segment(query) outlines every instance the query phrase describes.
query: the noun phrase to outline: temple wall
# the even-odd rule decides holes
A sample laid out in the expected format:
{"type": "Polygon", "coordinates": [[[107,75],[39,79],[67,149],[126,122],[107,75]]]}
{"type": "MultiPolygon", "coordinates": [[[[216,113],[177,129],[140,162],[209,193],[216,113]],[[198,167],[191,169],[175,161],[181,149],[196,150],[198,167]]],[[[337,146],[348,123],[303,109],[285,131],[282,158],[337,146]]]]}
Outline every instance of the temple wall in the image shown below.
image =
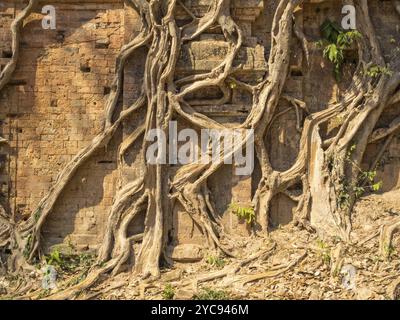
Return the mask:
{"type": "MultiPolygon", "coordinates": [[[[78,151],[85,147],[101,129],[105,103],[115,71],[115,58],[122,45],[130,41],[140,28],[139,18],[131,9],[124,9],[123,0],[54,1],[40,2],[54,5],[57,13],[57,29],[43,30],[41,24],[43,16],[39,11],[31,15],[24,25],[20,57],[17,69],[10,84],[0,94],[0,134],[11,143],[0,148],[1,171],[0,175],[1,201],[17,219],[26,219],[49,189],[59,173],[78,151]]],[[[116,190],[117,174],[116,154],[119,142],[132,131],[143,118],[142,114],[137,114],[124,124],[106,150],[101,150],[82,167],[68,185],[65,193],[57,203],[43,230],[44,243],[48,246],[63,243],[71,243],[82,250],[96,248],[102,237],[107,216],[116,190]]],[[[341,1],[306,1],[297,22],[304,25],[304,32],[311,46],[310,61],[305,61],[299,42],[294,38],[290,73],[283,93],[305,101],[311,113],[320,110],[338,97],[338,93],[349,84],[354,52],[349,52],[342,82],[338,84],[332,76],[332,67],[324,59],[316,43],[319,39],[319,27],[327,17],[341,21],[341,1]]],[[[260,0],[234,0],[232,10],[235,20],[242,27],[246,40],[235,62],[235,66],[242,65],[238,78],[251,83],[258,83],[269,69],[267,63],[270,49],[272,17],[278,1],[260,0]]],[[[248,177],[235,177],[230,166],[223,166],[210,181],[211,198],[215,201],[218,214],[222,216],[227,229],[245,236],[249,234],[245,223],[226,210],[231,202],[250,202],[260,175],[257,164],[254,174],[248,177]]],[[[283,114],[273,124],[266,139],[273,167],[278,170],[286,170],[295,162],[300,139],[295,108],[282,112],[291,107],[283,98],[279,103],[277,112],[283,114]]],[[[183,46],[176,73],[177,78],[209,71],[221,62],[228,49],[220,30],[209,30],[193,42],[183,46]]],[[[398,21],[390,1],[372,1],[371,12],[384,53],[390,55],[400,44],[398,21]]],[[[244,92],[234,88],[231,98],[223,105],[195,105],[194,109],[224,123],[237,124],[244,120],[251,108],[251,98],[244,92]]],[[[186,213],[177,205],[172,214],[172,246],[185,243],[204,244],[204,238],[186,213]]],[[[126,108],[136,99],[140,88],[146,51],[142,49],[129,62],[125,72],[121,107],[126,108]]],[[[383,181],[383,191],[400,187],[400,137],[395,135],[386,153],[379,174],[383,181]]],[[[10,56],[11,37],[9,28],[13,18],[22,8],[11,0],[0,0],[0,67],[4,67],[10,56]]],[[[270,223],[271,229],[290,222],[296,203],[285,195],[278,195],[273,201],[270,223]]],[[[132,165],[122,170],[128,182],[141,173],[137,167],[139,144],[127,155],[132,165]]],[[[207,10],[207,0],[186,0],[183,2],[199,16],[207,10]]],[[[194,100],[219,98],[221,93],[216,87],[190,97],[194,100]]],[[[379,124],[384,127],[398,112],[397,105],[389,108],[379,124]]],[[[370,161],[380,148],[379,144],[368,147],[366,161],[370,161]]],[[[177,23],[183,23],[189,18],[183,9],[177,12],[177,23]]],[[[132,226],[131,233],[140,231],[141,226],[132,226]]],[[[307,115],[300,110],[300,120],[307,115]]]]}

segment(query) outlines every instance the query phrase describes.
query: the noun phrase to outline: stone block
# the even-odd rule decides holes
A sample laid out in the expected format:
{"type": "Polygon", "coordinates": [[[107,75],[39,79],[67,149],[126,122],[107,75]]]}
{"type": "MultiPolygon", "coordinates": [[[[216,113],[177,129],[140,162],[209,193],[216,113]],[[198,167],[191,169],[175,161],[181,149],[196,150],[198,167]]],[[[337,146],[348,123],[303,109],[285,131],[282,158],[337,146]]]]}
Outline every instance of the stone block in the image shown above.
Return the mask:
{"type": "Polygon", "coordinates": [[[197,262],[203,259],[203,247],[199,245],[193,244],[182,244],[173,247],[169,247],[167,250],[167,255],[173,260],[177,262],[188,263],[193,262],[197,262]]]}

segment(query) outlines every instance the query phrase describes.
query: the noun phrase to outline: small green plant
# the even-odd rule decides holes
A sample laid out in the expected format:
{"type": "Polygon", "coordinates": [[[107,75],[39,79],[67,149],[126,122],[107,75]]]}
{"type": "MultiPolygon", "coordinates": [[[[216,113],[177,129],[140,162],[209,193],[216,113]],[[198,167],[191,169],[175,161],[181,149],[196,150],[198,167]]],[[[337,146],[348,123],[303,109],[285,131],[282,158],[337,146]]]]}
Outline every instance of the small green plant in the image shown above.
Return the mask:
{"type": "Polygon", "coordinates": [[[376,182],[375,180],[377,173],[375,170],[373,171],[362,171],[359,180],[365,181],[367,182],[367,186],[370,190],[375,192],[379,191],[382,187],[383,186],[383,182],[381,181],[376,182]]]}
{"type": "Polygon", "coordinates": [[[175,291],[171,284],[167,284],[164,289],[162,293],[162,295],[163,299],[167,300],[171,300],[173,299],[175,295],[175,291]]]}
{"type": "Polygon", "coordinates": [[[366,75],[372,78],[375,78],[381,75],[386,75],[391,76],[393,73],[389,68],[376,65],[372,66],[370,66],[365,72],[366,75]]]}
{"type": "Polygon", "coordinates": [[[327,19],[320,27],[322,38],[317,44],[323,49],[323,54],[324,58],[328,59],[334,66],[334,73],[336,80],[340,80],[342,66],[344,62],[344,50],[348,49],[353,43],[356,39],[361,37],[361,33],[356,30],[352,30],[346,31],[341,28],[338,24],[327,19]]]}
{"type": "Polygon", "coordinates": [[[236,89],[237,85],[236,83],[232,81],[233,82],[229,82],[229,87],[232,89],[236,89]]]}
{"type": "Polygon", "coordinates": [[[348,183],[345,177],[342,177],[340,181],[340,187],[337,192],[337,203],[338,207],[343,208],[350,206],[351,198],[350,194],[353,192],[356,199],[359,198],[368,190],[376,192],[382,189],[383,183],[382,181],[375,181],[377,175],[377,171],[373,170],[365,171],[352,160],[352,153],[356,150],[357,146],[354,144],[349,147],[344,160],[356,168],[359,172],[358,177],[355,182],[348,183]]]}
{"type": "Polygon", "coordinates": [[[331,260],[330,249],[329,245],[324,242],[323,240],[319,239],[317,241],[317,245],[319,249],[319,254],[322,260],[325,265],[330,266],[331,260]]]}
{"type": "Polygon", "coordinates": [[[221,268],[225,266],[226,262],[224,259],[218,256],[215,256],[211,255],[206,258],[206,263],[214,267],[221,268]]]}
{"type": "Polygon", "coordinates": [[[360,186],[355,186],[354,185],[353,190],[355,193],[356,198],[360,198],[365,192],[365,188],[360,186]]]}
{"type": "Polygon", "coordinates": [[[372,190],[376,192],[380,190],[381,190],[381,189],[383,186],[383,182],[381,181],[378,182],[371,185],[372,190]]]}
{"type": "Polygon", "coordinates": [[[61,258],[61,254],[59,250],[57,249],[53,249],[53,250],[50,254],[50,255],[45,257],[48,265],[58,266],[62,266],[63,262],[61,258]]]}
{"type": "Polygon", "coordinates": [[[215,290],[208,288],[203,288],[200,293],[196,294],[193,298],[195,300],[228,300],[229,298],[229,296],[225,291],[221,290],[215,290]]]}
{"type": "Polygon", "coordinates": [[[65,253],[61,252],[58,248],[54,248],[49,255],[45,256],[46,263],[49,265],[52,265],[58,269],[58,271],[62,271],[68,273],[73,273],[79,270],[84,271],[88,270],[95,262],[95,255],[92,253],[81,253],[79,254],[71,252],[69,253],[65,253]]]}
{"type": "Polygon", "coordinates": [[[238,219],[244,219],[247,223],[248,224],[252,224],[255,220],[256,216],[255,213],[254,208],[250,206],[246,206],[236,203],[232,203],[229,207],[230,210],[240,218],[238,219]]]}

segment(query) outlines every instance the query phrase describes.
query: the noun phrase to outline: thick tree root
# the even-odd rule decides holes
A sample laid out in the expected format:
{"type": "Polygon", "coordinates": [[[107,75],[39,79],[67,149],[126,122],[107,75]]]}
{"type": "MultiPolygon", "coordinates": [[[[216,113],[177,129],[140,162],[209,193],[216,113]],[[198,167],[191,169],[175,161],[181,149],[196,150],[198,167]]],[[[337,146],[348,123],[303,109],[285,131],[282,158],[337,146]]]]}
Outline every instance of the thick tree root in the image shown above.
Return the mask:
{"type": "Polygon", "coordinates": [[[379,252],[382,257],[386,258],[386,259],[390,257],[392,249],[392,243],[393,237],[396,233],[400,231],[400,219],[399,219],[391,223],[387,224],[386,224],[381,227],[380,238],[379,252]]]}
{"type": "Polygon", "coordinates": [[[3,69],[0,74],[0,91],[7,85],[11,78],[16,68],[19,56],[20,50],[20,45],[21,31],[24,21],[31,13],[35,8],[39,1],[40,0],[29,0],[28,4],[17,16],[11,25],[12,43],[11,47],[12,55],[10,60],[3,69]]]}

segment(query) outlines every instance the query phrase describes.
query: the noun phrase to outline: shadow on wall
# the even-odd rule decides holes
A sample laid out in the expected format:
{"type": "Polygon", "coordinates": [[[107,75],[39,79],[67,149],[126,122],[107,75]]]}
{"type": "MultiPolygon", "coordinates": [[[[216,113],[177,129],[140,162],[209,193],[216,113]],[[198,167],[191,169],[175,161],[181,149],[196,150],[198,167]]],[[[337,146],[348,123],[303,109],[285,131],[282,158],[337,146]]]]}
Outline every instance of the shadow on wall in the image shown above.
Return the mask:
{"type": "Polygon", "coordinates": [[[289,197],[283,194],[278,194],[272,199],[271,204],[271,210],[269,218],[269,232],[279,228],[281,226],[287,225],[293,221],[293,217],[294,211],[297,207],[297,203],[289,198],[289,197]]]}

